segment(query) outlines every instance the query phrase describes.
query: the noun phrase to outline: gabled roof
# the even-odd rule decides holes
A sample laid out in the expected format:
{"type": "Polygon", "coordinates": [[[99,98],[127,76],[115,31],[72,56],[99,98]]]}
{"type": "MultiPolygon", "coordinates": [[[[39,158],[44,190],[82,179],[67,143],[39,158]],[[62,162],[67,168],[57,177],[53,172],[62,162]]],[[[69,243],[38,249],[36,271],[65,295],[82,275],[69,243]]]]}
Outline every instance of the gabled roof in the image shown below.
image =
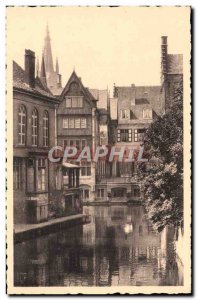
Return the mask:
{"type": "Polygon", "coordinates": [[[62,100],[65,94],[68,92],[70,84],[73,82],[77,82],[79,85],[82,92],[86,98],[90,101],[95,102],[97,101],[87,88],[83,85],[81,80],[77,75],[75,71],[73,71],[69,79],[60,96],[61,101],[62,100]]]}
{"type": "Polygon", "coordinates": [[[168,54],[167,57],[167,73],[170,74],[183,74],[183,55],[181,54],[168,54]]]}
{"type": "Polygon", "coordinates": [[[25,81],[25,72],[14,60],[13,62],[13,87],[24,91],[32,93],[37,96],[43,96],[51,99],[52,100],[57,100],[58,102],[57,98],[54,97],[50,91],[47,86],[42,83],[39,77],[36,77],[35,80],[35,86],[34,88],[28,85],[25,81]]]}

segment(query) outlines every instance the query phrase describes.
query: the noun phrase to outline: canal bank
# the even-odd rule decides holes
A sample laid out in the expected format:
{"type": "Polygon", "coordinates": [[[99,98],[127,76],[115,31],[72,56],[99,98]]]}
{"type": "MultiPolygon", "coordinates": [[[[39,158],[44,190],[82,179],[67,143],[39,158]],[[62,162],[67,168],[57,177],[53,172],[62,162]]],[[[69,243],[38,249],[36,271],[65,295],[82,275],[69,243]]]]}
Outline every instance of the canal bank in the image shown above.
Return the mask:
{"type": "Polygon", "coordinates": [[[88,223],[89,216],[82,214],[76,214],[78,215],[73,215],[54,219],[44,222],[37,224],[15,224],[14,227],[14,240],[16,243],[31,238],[38,237],[44,234],[46,234],[60,230],[66,227],[69,227],[75,225],[88,223]]]}

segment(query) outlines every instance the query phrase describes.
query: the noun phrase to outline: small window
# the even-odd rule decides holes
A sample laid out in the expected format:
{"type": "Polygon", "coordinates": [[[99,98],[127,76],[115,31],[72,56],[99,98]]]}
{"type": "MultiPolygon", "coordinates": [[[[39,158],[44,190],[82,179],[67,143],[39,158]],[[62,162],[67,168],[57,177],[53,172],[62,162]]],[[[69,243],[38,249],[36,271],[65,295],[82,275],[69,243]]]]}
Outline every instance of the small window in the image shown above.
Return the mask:
{"type": "Polygon", "coordinates": [[[81,118],[81,128],[86,128],[86,124],[87,126],[86,122],[86,118],[81,118]]]}
{"type": "Polygon", "coordinates": [[[70,97],[66,97],[66,108],[71,108],[72,106],[72,98],[70,97]]]}
{"type": "Polygon", "coordinates": [[[152,109],[143,109],[143,119],[152,119],[152,109]]]}
{"type": "Polygon", "coordinates": [[[68,118],[63,118],[63,128],[68,128],[68,118]]]}
{"type": "Polygon", "coordinates": [[[76,118],[75,121],[75,128],[80,128],[80,118],[76,118]]]}
{"type": "Polygon", "coordinates": [[[38,190],[41,191],[45,191],[46,189],[46,175],[45,177],[46,173],[45,168],[39,168],[38,171],[38,190]]]}
{"type": "Polygon", "coordinates": [[[75,128],[75,123],[74,120],[75,122],[74,118],[69,118],[69,128],[75,128]]]}
{"type": "Polygon", "coordinates": [[[38,158],[38,168],[45,168],[46,167],[45,164],[45,159],[44,158],[40,158],[39,160],[38,158]]]}
{"type": "Polygon", "coordinates": [[[104,198],[104,189],[97,189],[97,197],[100,198],[104,198]]]}
{"type": "Polygon", "coordinates": [[[145,129],[135,129],[134,141],[137,142],[143,142],[144,139],[145,129]]]}
{"type": "Polygon", "coordinates": [[[119,129],[117,132],[117,142],[131,142],[132,140],[132,133],[131,129],[119,129]]]}
{"type": "Polygon", "coordinates": [[[91,162],[83,161],[81,161],[81,176],[91,176],[91,162]]]}
{"type": "Polygon", "coordinates": [[[129,119],[130,117],[130,111],[128,110],[123,109],[125,110],[121,110],[121,118],[124,119],[129,119]]]}

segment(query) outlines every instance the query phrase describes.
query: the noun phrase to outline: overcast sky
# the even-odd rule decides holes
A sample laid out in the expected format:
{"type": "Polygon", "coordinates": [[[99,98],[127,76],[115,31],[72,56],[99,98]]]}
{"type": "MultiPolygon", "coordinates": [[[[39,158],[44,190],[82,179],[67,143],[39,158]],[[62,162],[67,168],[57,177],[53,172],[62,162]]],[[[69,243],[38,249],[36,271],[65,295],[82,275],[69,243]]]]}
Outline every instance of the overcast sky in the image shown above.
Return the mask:
{"type": "Polygon", "coordinates": [[[24,68],[24,49],[32,49],[40,59],[46,33],[46,25],[48,21],[50,33],[54,64],[57,56],[59,60],[60,72],[62,75],[62,82],[64,86],[74,68],[79,77],[81,77],[84,85],[90,88],[105,88],[108,86],[112,92],[113,84],[127,86],[133,83],[137,85],[160,85],[160,77],[161,35],[168,35],[169,53],[178,53],[187,54],[188,37],[189,25],[189,8],[127,8],[129,7],[121,8],[72,7],[44,8],[7,8],[7,49],[9,56],[24,68]]]}

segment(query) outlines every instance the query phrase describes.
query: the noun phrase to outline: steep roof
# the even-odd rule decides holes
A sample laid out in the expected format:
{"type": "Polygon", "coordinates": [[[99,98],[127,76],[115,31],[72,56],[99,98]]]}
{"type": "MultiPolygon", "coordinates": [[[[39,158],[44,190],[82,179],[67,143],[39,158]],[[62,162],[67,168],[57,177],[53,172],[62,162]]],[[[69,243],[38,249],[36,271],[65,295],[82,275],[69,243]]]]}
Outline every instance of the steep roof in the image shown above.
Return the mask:
{"type": "Polygon", "coordinates": [[[24,91],[32,93],[37,96],[42,96],[50,98],[52,100],[57,100],[57,98],[55,98],[47,87],[47,86],[42,83],[39,77],[36,77],[35,80],[35,86],[34,88],[29,86],[25,81],[25,72],[14,60],[13,63],[13,87],[24,91]]]}
{"type": "Polygon", "coordinates": [[[92,101],[94,103],[98,100],[94,98],[94,97],[90,92],[88,88],[84,87],[84,86],[82,82],[80,77],[78,77],[75,71],[73,71],[66,85],[62,91],[61,96],[60,94],[60,99],[63,99],[64,95],[69,91],[70,84],[73,82],[77,82],[78,83],[80,87],[82,92],[83,92],[84,96],[86,96],[88,100],[92,101]]]}
{"type": "MultiPolygon", "coordinates": [[[[127,108],[132,110],[135,116],[135,112],[140,111],[138,110],[145,107],[149,107],[154,110],[156,114],[160,114],[162,108],[161,103],[162,99],[161,86],[139,86],[131,85],[133,86],[125,87],[116,87],[116,97],[118,98],[117,105],[117,110],[119,101],[120,100],[121,105],[123,105],[125,109],[127,108]],[[130,101],[127,101],[133,99],[134,99],[134,102],[132,106],[130,101]]],[[[113,101],[114,100],[110,101],[110,105],[111,107],[113,101]]],[[[113,105],[115,105],[114,102],[113,105]]]]}
{"type": "Polygon", "coordinates": [[[168,54],[167,57],[167,73],[170,74],[183,74],[183,55],[181,54],[168,54]]]}

